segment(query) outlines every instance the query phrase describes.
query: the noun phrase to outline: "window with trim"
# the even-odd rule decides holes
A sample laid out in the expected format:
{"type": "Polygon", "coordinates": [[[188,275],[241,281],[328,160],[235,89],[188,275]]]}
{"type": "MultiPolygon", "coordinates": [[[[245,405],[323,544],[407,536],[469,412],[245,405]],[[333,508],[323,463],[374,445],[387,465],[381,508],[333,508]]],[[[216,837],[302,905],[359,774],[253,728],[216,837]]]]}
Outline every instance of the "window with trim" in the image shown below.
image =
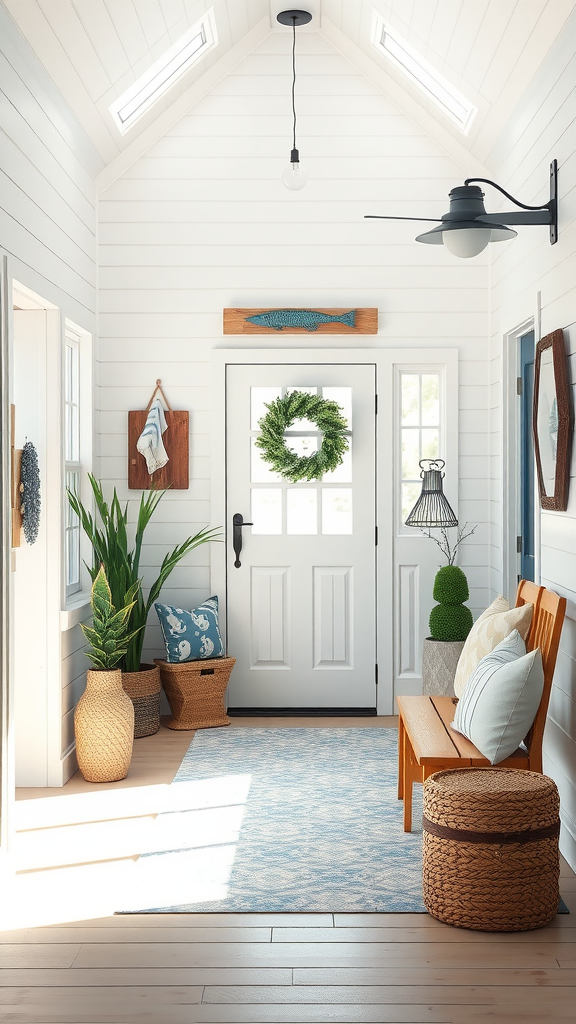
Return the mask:
{"type": "Polygon", "coordinates": [[[399,397],[400,487],[400,519],[399,528],[403,531],[406,518],[416,502],[421,492],[420,460],[442,457],[443,441],[441,434],[441,405],[442,391],[440,374],[431,372],[401,372],[399,376],[399,397]]]}
{"type": "Polygon", "coordinates": [[[67,326],[65,335],[64,358],[64,464],[65,504],[64,527],[64,567],[65,593],[67,598],[77,593],[82,589],[81,574],[81,533],[79,519],[73,511],[67,498],[68,489],[79,495],[81,491],[81,443],[80,336],[76,334],[67,326]]]}

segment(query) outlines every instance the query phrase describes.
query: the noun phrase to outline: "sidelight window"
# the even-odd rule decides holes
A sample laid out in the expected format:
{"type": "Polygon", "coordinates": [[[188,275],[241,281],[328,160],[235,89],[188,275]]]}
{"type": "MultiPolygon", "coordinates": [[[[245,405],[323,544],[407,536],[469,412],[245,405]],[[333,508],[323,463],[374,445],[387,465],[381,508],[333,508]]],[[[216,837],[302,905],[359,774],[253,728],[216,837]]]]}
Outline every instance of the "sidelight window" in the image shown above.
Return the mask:
{"type": "Polygon", "coordinates": [[[399,404],[400,420],[399,438],[400,442],[400,454],[401,528],[421,492],[420,460],[441,458],[442,450],[441,423],[441,379],[439,373],[425,373],[403,372],[399,374],[400,386],[399,404]]]}

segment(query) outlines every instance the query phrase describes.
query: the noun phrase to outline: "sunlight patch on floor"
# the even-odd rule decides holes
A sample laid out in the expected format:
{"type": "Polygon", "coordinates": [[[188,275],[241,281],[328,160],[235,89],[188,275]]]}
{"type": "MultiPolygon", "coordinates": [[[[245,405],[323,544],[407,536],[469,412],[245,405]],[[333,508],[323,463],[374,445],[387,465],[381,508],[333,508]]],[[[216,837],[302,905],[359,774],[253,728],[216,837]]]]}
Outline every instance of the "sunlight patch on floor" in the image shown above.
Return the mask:
{"type": "Polygon", "coordinates": [[[0,927],[6,930],[104,917],[126,907],[173,905],[225,898],[251,781],[250,775],[230,775],[208,779],[124,789],[35,798],[17,803],[18,828],[10,859],[11,870],[0,908],[0,927]],[[166,856],[138,858],[140,854],[173,851],[166,856]]]}

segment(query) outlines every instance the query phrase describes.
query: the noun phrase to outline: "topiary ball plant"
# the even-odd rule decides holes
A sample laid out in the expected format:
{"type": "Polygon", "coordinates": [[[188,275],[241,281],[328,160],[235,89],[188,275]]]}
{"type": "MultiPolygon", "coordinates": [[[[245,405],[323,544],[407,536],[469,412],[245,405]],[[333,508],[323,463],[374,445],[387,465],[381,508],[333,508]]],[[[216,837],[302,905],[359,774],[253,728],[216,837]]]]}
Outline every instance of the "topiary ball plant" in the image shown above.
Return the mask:
{"type": "Polygon", "coordinates": [[[434,582],[433,594],[434,600],[438,602],[432,610],[430,615],[429,624],[431,638],[440,641],[460,641],[465,640],[473,624],[473,618],[470,609],[463,604],[469,597],[469,591],[466,576],[458,566],[448,565],[439,569],[434,582]]]}

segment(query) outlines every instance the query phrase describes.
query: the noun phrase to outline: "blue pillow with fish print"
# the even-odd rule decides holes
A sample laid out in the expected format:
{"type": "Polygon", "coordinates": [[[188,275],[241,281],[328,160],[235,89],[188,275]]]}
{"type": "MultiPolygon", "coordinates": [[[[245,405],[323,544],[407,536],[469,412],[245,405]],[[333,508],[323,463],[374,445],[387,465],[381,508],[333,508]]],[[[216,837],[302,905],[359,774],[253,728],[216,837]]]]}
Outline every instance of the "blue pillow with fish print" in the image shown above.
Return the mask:
{"type": "Polygon", "coordinates": [[[155,605],[163,635],[166,651],[166,661],[170,663],[178,663],[196,660],[220,657],[224,655],[224,649],[218,623],[218,598],[214,595],[196,608],[190,611],[159,603],[155,605]]]}

